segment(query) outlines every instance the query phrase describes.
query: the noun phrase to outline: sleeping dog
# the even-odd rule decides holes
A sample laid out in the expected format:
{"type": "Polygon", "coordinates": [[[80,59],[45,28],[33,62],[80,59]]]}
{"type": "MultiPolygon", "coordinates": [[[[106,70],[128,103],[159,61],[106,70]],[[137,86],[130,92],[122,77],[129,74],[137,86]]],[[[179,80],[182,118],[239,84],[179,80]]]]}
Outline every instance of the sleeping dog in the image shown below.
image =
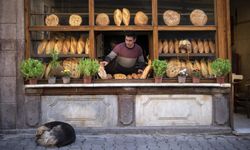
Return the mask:
{"type": "Polygon", "coordinates": [[[36,142],[40,145],[48,147],[52,147],[56,146],[59,147],[67,145],[72,143],[75,141],[76,137],[74,128],[70,125],[66,123],[58,121],[52,121],[54,122],[50,122],[46,123],[38,128],[36,132],[36,142]]]}

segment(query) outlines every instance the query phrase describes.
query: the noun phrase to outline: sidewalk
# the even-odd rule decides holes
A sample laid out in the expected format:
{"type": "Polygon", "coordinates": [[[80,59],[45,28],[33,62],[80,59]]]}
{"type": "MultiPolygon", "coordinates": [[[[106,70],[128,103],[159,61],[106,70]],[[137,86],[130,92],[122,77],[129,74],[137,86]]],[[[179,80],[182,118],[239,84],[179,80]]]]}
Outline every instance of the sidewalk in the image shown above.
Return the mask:
{"type": "Polygon", "coordinates": [[[39,146],[37,146],[34,140],[34,135],[28,134],[18,134],[14,135],[0,135],[0,150],[250,150],[250,136],[219,135],[203,135],[199,134],[191,135],[179,134],[175,135],[157,134],[151,134],[147,135],[143,134],[114,134],[92,135],[78,135],[75,143],[71,145],[60,148],[46,148],[39,146]]]}

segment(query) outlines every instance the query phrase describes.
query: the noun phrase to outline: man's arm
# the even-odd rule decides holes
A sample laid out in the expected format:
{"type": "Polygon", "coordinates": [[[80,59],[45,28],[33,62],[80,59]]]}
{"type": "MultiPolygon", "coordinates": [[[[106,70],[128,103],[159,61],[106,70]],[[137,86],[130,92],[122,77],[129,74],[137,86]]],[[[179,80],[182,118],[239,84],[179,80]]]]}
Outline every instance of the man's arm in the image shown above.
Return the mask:
{"type": "Polygon", "coordinates": [[[111,51],[105,58],[105,60],[100,63],[104,66],[108,65],[108,63],[114,59],[117,55],[115,52],[111,51]]]}

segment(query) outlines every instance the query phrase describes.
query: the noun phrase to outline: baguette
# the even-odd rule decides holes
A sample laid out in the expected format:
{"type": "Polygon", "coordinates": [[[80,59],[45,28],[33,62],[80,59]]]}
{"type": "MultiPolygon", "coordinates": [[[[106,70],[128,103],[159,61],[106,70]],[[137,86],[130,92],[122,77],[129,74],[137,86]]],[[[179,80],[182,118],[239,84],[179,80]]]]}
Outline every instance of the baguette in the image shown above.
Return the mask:
{"type": "Polygon", "coordinates": [[[71,37],[70,51],[70,54],[76,54],[77,44],[77,40],[73,37],[71,37]]]}
{"type": "Polygon", "coordinates": [[[198,53],[199,49],[197,43],[193,38],[191,41],[191,43],[193,51],[193,53],[198,53]]]}
{"type": "Polygon", "coordinates": [[[84,53],[85,49],[85,43],[84,38],[85,37],[81,36],[78,41],[77,44],[77,54],[81,54],[84,53]]]}
{"type": "Polygon", "coordinates": [[[163,50],[163,44],[161,40],[159,40],[158,43],[158,53],[161,54],[163,50]]]}
{"type": "Polygon", "coordinates": [[[64,40],[63,44],[62,53],[64,54],[68,54],[70,48],[71,42],[70,43],[70,38],[68,38],[64,40]]]}
{"type": "Polygon", "coordinates": [[[209,46],[211,53],[215,53],[215,45],[212,40],[209,40],[209,46]]]}
{"type": "Polygon", "coordinates": [[[204,53],[204,44],[203,43],[199,38],[198,43],[199,53],[204,53]]]}
{"type": "Polygon", "coordinates": [[[122,17],[123,23],[126,25],[124,26],[128,26],[130,22],[130,12],[127,8],[123,8],[122,11],[122,17]]]}
{"type": "Polygon", "coordinates": [[[175,49],[175,46],[173,40],[170,40],[168,44],[169,48],[169,53],[174,53],[175,49]]]}
{"type": "Polygon", "coordinates": [[[145,68],[141,76],[140,75],[140,79],[146,79],[149,73],[152,68],[152,63],[150,59],[148,62],[148,64],[145,68]]]}
{"type": "Polygon", "coordinates": [[[54,47],[55,53],[56,51],[59,55],[62,51],[63,47],[63,39],[59,39],[56,43],[54,47]]]}
{"type": "Polygon", "coordinates": [[[50,40],[46,46],[46,53],[47,55],[51,53],[54,49],[55,44],[55,40],[53,39],[51,40],[50,40]]]}
{"type": "Polygon", "coordinates": [[[180,53],[179,44],[179,42],[176,38],[175,43],[175,53],[180,53]]]}
{"type": "Polygon", "coordinates": [[[205,53],[209,53],[210,52],[209,49],[209,44],[207,40],[204,40],[204,49],[205,53]]]}
{"type": "Polygon", "coordinates": [[[169,52],[169,45],[167,40],[164,40],[163,45],[163,53],[166,54],[169,52]]]}
{"type": "Polygon", "coordinates": [[[123,16],[123,15],[120,9],[116,9],[114,12],[114,16],[112,17],[114,17],[114,21],[117,26],[120,26],[122,22],[123,16]]]}
{"type": "Polygon", "coordinates": [[[48,42],[45,38],[41,43],[39,43],[37,50],[37,54],[39,55],[43,54],[46,48],[46,46],[48,42]]]}

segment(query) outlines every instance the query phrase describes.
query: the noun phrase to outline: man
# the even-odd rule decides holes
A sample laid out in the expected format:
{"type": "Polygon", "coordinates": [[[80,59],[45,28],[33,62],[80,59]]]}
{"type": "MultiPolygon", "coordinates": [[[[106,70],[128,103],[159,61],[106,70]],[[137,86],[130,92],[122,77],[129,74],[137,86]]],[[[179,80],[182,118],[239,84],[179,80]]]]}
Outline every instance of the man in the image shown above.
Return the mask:
{"type": "Polygon", "coordinates": [[[117,44],[111,52],[105,57],[105,61],[101,62],[101,64],[105,66],[105,71],[106,69],[107,73],[113,74],[117,73],[130,74],[139,72],[143,72],[142,71],[145,66],[145,61],[143,55],[143,51],[141,47],[137,44],[135,43],[136,41],[136,37],[134,33],[130,32],[129,32],[125,34],[125,42],[119,43],[121,44],[117,44]]]}

